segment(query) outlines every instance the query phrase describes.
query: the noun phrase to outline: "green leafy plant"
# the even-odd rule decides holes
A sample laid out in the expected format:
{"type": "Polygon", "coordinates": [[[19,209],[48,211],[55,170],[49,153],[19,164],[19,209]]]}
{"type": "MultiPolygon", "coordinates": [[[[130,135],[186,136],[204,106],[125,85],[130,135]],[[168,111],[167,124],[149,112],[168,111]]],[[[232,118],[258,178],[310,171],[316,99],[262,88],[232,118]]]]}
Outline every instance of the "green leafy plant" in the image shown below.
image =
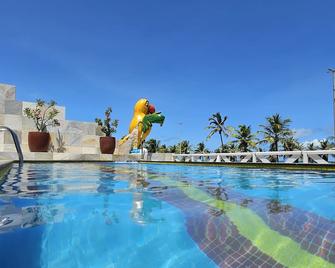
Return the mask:
{"type": "Polygon", "coordinates": [[[101,127],[101,131],[108,137],[110,137],[114,132],[115,134],[119,123],[119,120],[116,119],[112,121],[110,116],[112,112],[112,108],[110,107],[108,107],[105,112],[105,118],[102,122],[102,119],[98,118],[95,119],[95,122],[101,127]]]}
{"type": "Polygon", "coordinates": [[[56,138],[56,140],[58,147],[56,150],[58,153],[64,153],[66,150],[65,145],[64,136],[60,134],[59,130],[58,129],[58,134],[56,138]]]}
{"type": "Polygon", "coordinates": [[[47,127],[50,126],[54,127],[56,126],[60,126],[60,122],[55,118],[59,113],[59,112],[56,108],[56,102],[52,100],[48,102],[43,101],[45,100],[37,99],[35,108],[25,108],[24,111],[24,115],[30,119],[32,119],[34,122],[37,130],[41,132],[47,132],[47,127]]]}

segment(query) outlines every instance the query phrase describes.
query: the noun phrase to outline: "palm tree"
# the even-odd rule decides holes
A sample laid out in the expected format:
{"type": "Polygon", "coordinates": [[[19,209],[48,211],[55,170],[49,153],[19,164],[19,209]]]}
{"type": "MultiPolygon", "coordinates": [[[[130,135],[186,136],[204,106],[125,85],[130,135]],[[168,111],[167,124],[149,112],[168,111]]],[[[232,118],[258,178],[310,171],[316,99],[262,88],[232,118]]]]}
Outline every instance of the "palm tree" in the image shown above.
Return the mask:
{"type": "Polygon", "coordinates": [[[177,151],[177,145],[171,145],[173,146],[169,146],[168,151],[170,153],[176,153],[177,151]]]}
{"type": "Polygon", "coordinates": [[[326,150],[330,148],[331,144],[330,145],[329,139],[321,139],[323,140],[319,140],[320,145],[320,149],[322,150],[326,150]]]}
{"type": "Polygon", "coordinates": [[[228,135],[226,126],[224,125],[227,119],[227,116],[224,116],[223,120],[220,112],[218,112],[214,114],[208,119],[209,121],[209,126],[206,128],[211,130],[208,136],[207,135],[207,140],[211,138],[214,134],[218,133],[220,137],[221,144],[222,148],[224,144],[223,141],[223,135],[227,137],[228,135]]]}
{"type": "MultiPolygon", "coordinates": [[[[323,150],[327,150],[331,148],[331,143],[330,145],[329,139],[321,139],[323,140],[319,140],[320,145],[320,149],[323,150]]],[[[328,161],[328,155],[322,155],[321,157],[326,161],[328,161]]]]}
{"type": "Polygon", "coordinates": [[[310,143],[308,143],[306,147],[306,149],[310,151],[317,150],[318,149],[316,145],[312,142],[310,143]]]}
{"type": "Polygon", "coordinates": [[[147,149],[149,153],[156,153],[159,149],[160,145],[160,141],[158,140],[153,139],[149,139],[148,141],[144,143],[144,148],[146,148],[147,149]]]}
{"type": "Polygon", "coordinates": [[[211,152],[206,148],[206,147],[204,142],[200,142],[200,144],[199,142],[194,152],[197,153],[199,153],[203,154],[211,152]]]}
{"type": "Polygon", "coordinates": [[[283,147],[285,151],[303,150],[303,146],[299,143],[299,141],[293,137],[288,137],[290,138],[286,138],[283,142],[283,147]]]}
{"type": "Polygon", "coordinates": [[[230,142],[226,144],[225,144],[222,146],[221,146],[214,151],[216,153],[233,153],[237,151],[237,147],[234,142],[230,142]]]}
{"type": "Polygon", "coordinates": [[[181,141],[181,142],[177,144],[177,152],[181,153],[182,154],[189,154],[191,150],[191,146],[189,141],[185,140],[181,141]]]}
{"type": "Polygon", "coordinates": [[[328,149],[331,149],[335,147],[335,137],[333,136],[328,137],[327,139],[329,143],[328,149]]]}
{"type": "Polygon", "coordinates": [[[159,153],[167,153],[168,151],[168,149],[165,144],[164,144],[160,146],[158,150],[159,153]]]}
{"type": "Polygon", "coordinates": [[[233,135],[234,139],[235,138],[237,139],[232,142],[238,145],[237,146],[238,150],[242,152],[246,152],[250,151],[250,148],[255,148],[256,146],[255,135],[251,133],[251,125],[247,126],[243,124],[244,125],[239,125],[238,128],[233,135]]]}
{"type": "Polygon", "coordinates": [[[285,140],[293,135],[293,132],[289,129],[289,125],[292,121],[289,119],[282,119],[280,115],[276,114],[266,118],[268,124],[259,126],[263,129],[258,132],[263,134],[263,139],[258,143],[269,143],[270,145],[270,151],[278,151],[279,149],[280,144],[283,144],[285,140]]]}

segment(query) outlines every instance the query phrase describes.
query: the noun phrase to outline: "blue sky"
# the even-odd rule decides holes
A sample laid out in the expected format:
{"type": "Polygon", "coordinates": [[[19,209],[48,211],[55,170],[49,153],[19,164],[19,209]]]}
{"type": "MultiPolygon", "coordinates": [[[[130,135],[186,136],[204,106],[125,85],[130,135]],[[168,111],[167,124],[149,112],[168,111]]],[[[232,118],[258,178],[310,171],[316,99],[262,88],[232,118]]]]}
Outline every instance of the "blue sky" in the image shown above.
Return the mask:
{"type": "MultiPolygon", "coordinates": [[[[262,1],[222,0],[204,1],[160,0],[122,1],[29,1],[1,0],[0,5],[0,82],[17,85],[17,99],[31,101],[37,98],[54,99],[60,104],[67,107],[67,119],[91,121],[97,116],[102,116],[106,106],[113,106],[113,117],[120,119],[117,137],[125,135],[132,116],[133,105],[138,98],[146,97],[161,111],[166,115],[166,124],[161,128],[156,125],[150,136],[170,145],[182,139],[189,139],[193,144],[205,140],[207,120],[211,114],[219,111],[228,116],[228,125],[235,126],[243,123],[252,125],[254,131],[271,114],[278,113],[293,120],[292,127],[297,129],[301,141],[330,136],[332,131],[332,97],[330,76],[326,69],[335,66],[335,27],[334,20],[335,0],[262,1]]],[[[210,148],[215,148],[220,143],[217,136],[207,143],[210,148]]]]}

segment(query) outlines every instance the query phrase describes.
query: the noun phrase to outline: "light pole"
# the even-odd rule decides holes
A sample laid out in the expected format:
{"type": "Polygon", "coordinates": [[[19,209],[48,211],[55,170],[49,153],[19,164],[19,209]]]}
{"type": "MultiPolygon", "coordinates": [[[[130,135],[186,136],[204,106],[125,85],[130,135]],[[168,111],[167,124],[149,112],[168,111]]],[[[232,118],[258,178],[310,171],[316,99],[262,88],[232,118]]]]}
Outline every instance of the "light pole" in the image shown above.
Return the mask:
{"type": "Polygon", "coordinates": [[[332,77],[333,91],[333,121],[334,119],[333,126],[333,135],[335,138],[335,69],[333,68],[329,68],[328,70],[330,74],[331,72],[332,77]]]}
{"type": "MultiPolygon", "coordinates": [[[[180,127],[180,135],[181,133],[181,127],[182,129],[183,122],[179,122],[178,124],[180,127]]],[[[182,152],[182,144],[181,140],[179,146],[180,151],[180,155],[182,152]]]]}

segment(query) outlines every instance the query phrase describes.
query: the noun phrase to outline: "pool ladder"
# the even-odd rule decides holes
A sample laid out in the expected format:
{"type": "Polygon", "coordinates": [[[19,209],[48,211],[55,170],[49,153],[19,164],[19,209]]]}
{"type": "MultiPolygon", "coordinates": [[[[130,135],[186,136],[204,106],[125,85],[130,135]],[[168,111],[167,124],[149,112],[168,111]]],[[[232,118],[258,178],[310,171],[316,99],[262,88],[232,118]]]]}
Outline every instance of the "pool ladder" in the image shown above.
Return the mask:
{"type": "Polygon", "coordinates": [[[13,139],[16,149],[19,159],[19,165],[22,165],[24,161],[23,155],[20,144],[17,134],[11,129],[8,127],[4,126],[0,126],[0,130],[5,130],[9,131],[13,139]]]}

